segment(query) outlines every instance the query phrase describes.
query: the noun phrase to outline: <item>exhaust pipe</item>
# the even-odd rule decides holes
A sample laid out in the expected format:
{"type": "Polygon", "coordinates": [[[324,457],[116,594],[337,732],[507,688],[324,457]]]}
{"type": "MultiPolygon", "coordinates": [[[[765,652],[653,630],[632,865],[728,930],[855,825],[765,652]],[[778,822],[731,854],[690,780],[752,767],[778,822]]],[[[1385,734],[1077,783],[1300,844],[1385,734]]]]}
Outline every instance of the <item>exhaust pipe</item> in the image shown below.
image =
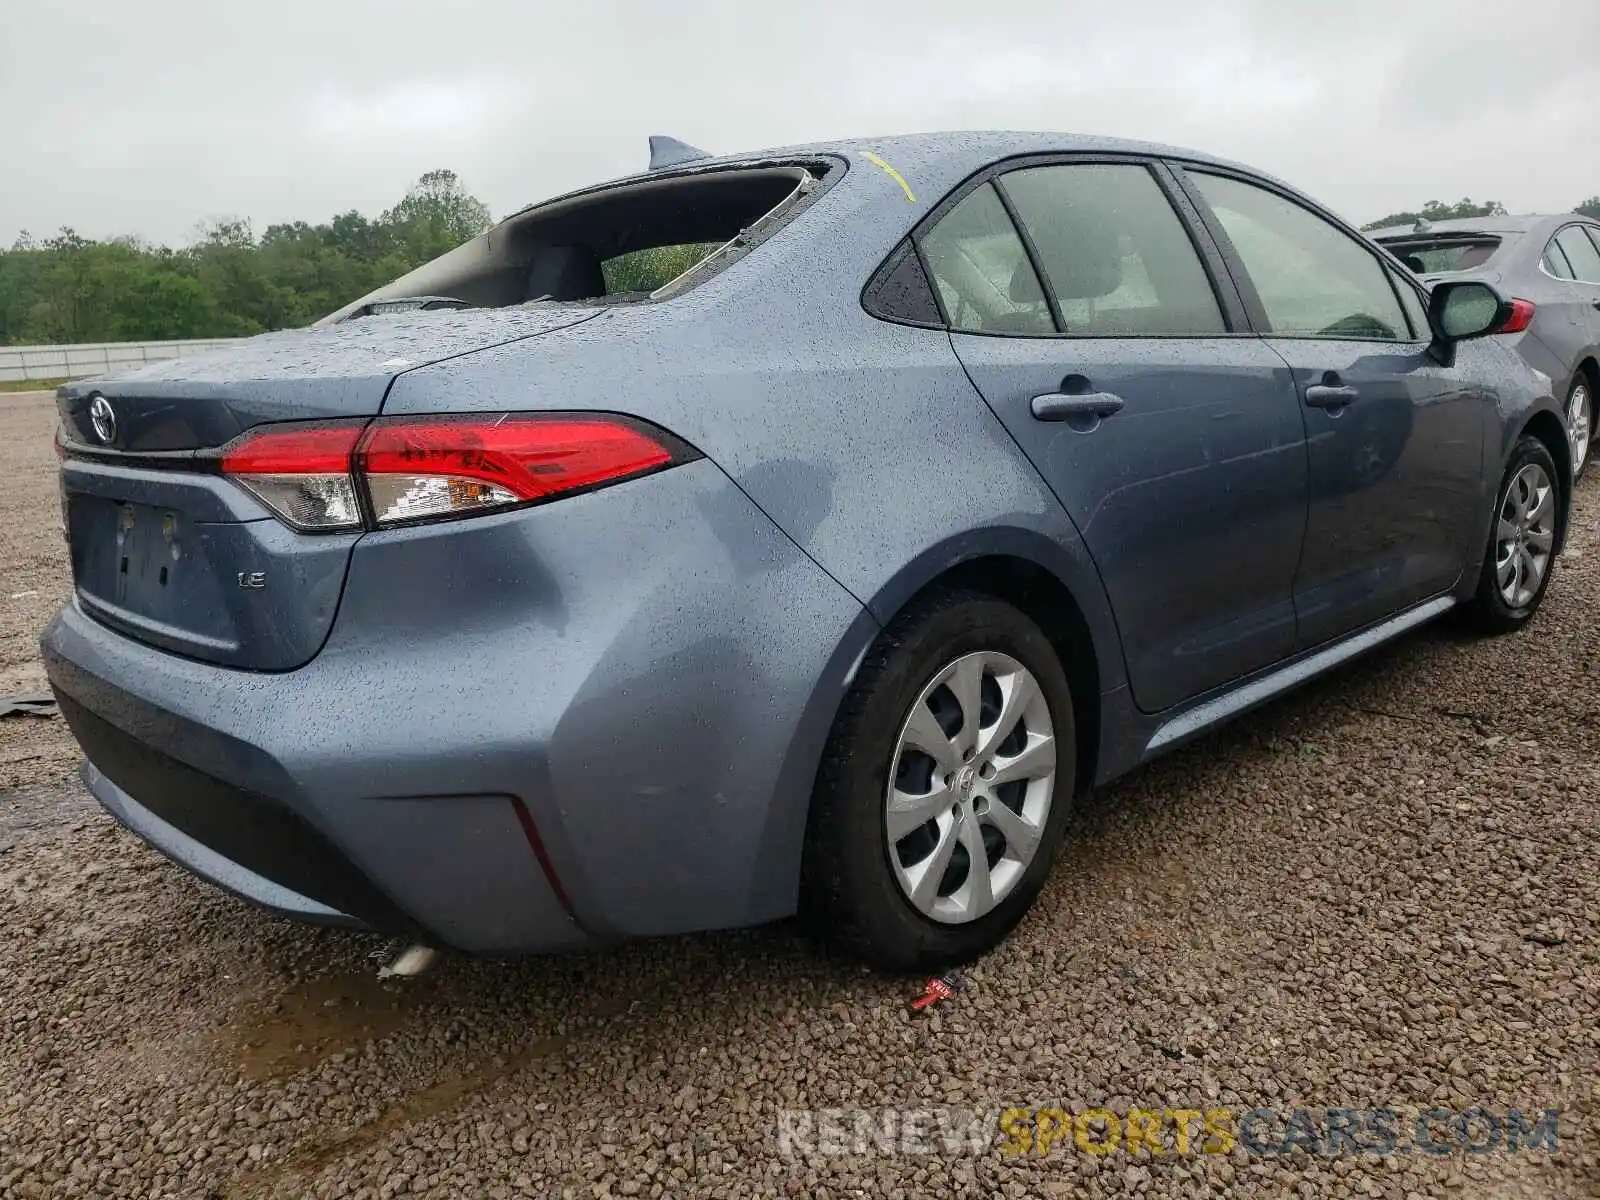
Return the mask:
{"type": "Polygon", "coordinates": [[[431,968],[438,958],[438,952],[435,948],[419,943],[410,946],[397,956],[392,963],[379,967],[378,978],[383,979],[395,977],[416,977],[431,968]]]}

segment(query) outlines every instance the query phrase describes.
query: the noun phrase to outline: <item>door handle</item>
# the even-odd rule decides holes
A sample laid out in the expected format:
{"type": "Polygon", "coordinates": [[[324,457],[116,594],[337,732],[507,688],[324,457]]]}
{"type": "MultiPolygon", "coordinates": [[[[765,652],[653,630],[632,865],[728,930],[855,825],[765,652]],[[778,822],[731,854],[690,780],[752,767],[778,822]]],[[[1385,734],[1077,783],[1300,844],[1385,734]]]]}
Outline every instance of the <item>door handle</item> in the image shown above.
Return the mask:
{"type": "Polygon", "coordinates": [[[1600,299],[1598,299],[1593,302],[1593,307],[1598,310],[1600,310],[1600,299]]]}
{"type": "Polygon", "coordinates": [[[1030,410],[1035,418],[1042,421],[1059,421],[1079,417],[1105,418],[1113,415],[1123,408],[1125,402],[1120,396],[1106,392],[1092,392],[1083,394],[1049,393],[1033,397],[1030,403],[1030,410]]]}
{"type": "Polygon", "coordinates": [[[1346,385],[1312,385],[1305,388],[1305,404],[1311,407],[1326,409],[1342,409],[1356,400],[1359,396],[1359,389],[1346,385]]]}

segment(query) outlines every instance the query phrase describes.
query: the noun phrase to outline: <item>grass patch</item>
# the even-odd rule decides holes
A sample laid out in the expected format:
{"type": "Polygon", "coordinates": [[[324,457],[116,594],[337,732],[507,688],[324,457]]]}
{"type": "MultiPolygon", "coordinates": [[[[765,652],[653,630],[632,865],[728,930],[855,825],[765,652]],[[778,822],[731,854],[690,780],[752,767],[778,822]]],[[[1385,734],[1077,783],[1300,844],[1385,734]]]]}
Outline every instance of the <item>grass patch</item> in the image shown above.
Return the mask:
{"type": "Polygon", "coordinates": [[[52,391],[68,380],[62,379],[0,381],[0,394],[37,391],[52,391]]]}

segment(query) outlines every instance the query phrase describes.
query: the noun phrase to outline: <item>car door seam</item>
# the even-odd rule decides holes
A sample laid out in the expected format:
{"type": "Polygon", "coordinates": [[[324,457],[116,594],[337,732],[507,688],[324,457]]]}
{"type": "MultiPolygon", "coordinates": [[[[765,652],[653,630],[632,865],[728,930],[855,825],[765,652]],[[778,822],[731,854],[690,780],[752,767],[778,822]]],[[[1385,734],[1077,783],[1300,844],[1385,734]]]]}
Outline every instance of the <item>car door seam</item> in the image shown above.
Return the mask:
{"type": "Polygon", "coordinates": [[[1026,451],[973,378],[955,345],[952,332],[946,329],[945,333],[951,353],[980,403],[989,411],[995,423],[1008,439],[1032,476],[1054,504],[1077,538],[1106,600],[1106,607],[1118,644],[1116,648],[1126,677],[1129,670],[1124,639],[1114,606],[1110,602],[1110,593],[1099,564],[1076,522],[1031,455],[1026,451]]]}

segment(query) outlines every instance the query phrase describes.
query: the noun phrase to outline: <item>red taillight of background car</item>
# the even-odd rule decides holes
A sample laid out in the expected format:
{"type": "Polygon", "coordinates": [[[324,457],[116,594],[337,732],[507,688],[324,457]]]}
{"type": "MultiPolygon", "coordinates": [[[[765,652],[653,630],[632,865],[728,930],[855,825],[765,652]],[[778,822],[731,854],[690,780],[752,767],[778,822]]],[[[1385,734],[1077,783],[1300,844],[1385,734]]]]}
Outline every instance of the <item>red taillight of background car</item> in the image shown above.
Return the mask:
{"type": "Polygon", "coordinates": [[[1510,302],[1511,314],[1506,323],[1498,332],[1504,334],[1519,333],[1529,329],[1536,311],[1536,305],[1530,301],[1514,297],[1510,302]]]}
{"type": "Polygon", "coordinates": [[[292,526],[305,531],[331,531],[362,528],[362,493],[373,523],[383,526],[447,518],[544,501],[637,477],[684,460],[686,454],[676,443],[627,418],[602,414],[500,414],[492,416],[401,417],[367,421],[260,427],[230,445],[221,456],[221,468],[292,526]]]}

